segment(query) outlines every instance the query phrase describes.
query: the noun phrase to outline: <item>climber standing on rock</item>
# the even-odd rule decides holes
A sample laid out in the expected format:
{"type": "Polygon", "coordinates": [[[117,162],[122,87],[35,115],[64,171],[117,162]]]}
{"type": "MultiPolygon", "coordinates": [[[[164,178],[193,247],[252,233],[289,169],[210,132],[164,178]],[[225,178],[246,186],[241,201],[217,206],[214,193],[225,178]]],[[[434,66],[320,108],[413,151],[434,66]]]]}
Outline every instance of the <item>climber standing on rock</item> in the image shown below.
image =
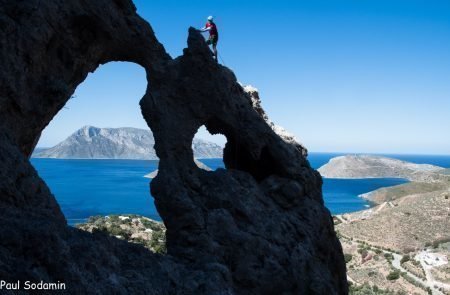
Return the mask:
{"type": "Polygon", "coordinates": [[[203,28],[198,31],[203,32],[209,31],[209,37],[207,41],[207,44],[212,46],[213,51],[215,60],[218,61],[217,45],[219,37],[217,27],[213,20],[213,16],[209,16],[207,19],[207,23],[206,24],[203,28]]]}

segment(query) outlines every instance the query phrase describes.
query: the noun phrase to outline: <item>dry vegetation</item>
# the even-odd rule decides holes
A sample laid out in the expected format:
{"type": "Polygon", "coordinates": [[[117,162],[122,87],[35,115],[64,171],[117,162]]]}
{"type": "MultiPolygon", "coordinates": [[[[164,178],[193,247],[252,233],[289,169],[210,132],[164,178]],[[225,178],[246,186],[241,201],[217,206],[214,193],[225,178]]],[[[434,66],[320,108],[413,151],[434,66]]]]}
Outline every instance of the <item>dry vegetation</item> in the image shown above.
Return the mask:
{"type": "Polygon", "coordinates": [[[381,189],[372,194],[379,205],[369,209],[354,213],[335,216],[335,227],[341,237],[341,241],[346,256],[349,280],[360,289],[356,293],[353,288],[350,294],[438,294],[450,295],[450,265],[447,263],[443,265],[433,265],[434,259],[429,263],[419,257],[418,253],[449,258],[450,251],[450,186],[447,181],[439,183],[410,183],[403,185],[381,189]],[[373,288],[391,293],[376,293],[373,288]],[[397,258],[397,264],[393,264],[394,254],[397,258]]]}
{"type": "Polygon", "coordinates": [[[120,239],[126,240],[130,242],[141,244],[150,250],[157,253],[166,253],[165,240],[165,233],[166,229],[162,223],[149,219],[149,218],[136,215],[129,215],[125,214],[123,215],[95,216],[89,218],[88,222],[75,226],[78,228],[90,232],[104,232],[120,239]]]}
{"type": "Polygon", "coordinates": [[[403,184],[385,188],[381,188],[369,193],[368,193],[363,196],[372,202],[377,204],[381,204],[384,202],[394,201],[395,200],[408,195],[425,193],[443,190],[447,188],[448,184],[441,182],[435,182],[431,183],[421,182],[411,182],[403,184]]]}
{"type": "Polygon", "coordinates": [[[401,252],[406,252],[414,251],[450,240],[450,200],[448,191],[436,191],[429,193],[409,195],[401,198],[393,202],[385,203],[371,209],[350,214],[345,214],[343,217],[346,222],[340,222],[336,227],[343,235],[368,242],[371,244],[401,252]]]}
{"type": "Polygon", "coordinates": [[[351,260],[347,262],[347,272],[349,280],[352,284],[351,294],[428,294],[427,290],[422,286],[417,286],[406,279],[402,274],[392,267],[392,256],[378,249],[362,243],[350,240],[351,239],[341,238],[341,243],[346,257],[352,256],[351,260]],[[354,292],[356,286],[366,286],[364,293],[354,292]]]}

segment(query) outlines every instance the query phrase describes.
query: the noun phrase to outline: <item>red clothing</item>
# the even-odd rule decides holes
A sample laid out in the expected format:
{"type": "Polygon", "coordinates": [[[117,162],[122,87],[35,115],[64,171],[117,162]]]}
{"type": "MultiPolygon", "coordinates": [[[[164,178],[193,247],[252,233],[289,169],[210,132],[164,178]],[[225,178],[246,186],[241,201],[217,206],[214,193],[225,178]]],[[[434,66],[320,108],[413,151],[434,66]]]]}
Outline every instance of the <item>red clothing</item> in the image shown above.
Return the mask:
{"type": "Polygon", "coordinates": [[[210,36],[216,36],[218,39],[218,32],[217,27],[215,23],[207,22],[205,26],[206,28],[210,28],[209,32],[210,36]]]}

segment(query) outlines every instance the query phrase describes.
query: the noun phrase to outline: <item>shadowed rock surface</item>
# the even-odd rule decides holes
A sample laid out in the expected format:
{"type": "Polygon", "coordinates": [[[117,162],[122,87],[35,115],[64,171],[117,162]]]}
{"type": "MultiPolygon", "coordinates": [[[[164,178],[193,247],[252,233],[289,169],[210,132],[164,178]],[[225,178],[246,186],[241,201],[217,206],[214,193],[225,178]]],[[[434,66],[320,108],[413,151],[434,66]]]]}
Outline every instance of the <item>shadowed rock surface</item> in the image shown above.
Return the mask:
{"type": "Polygon", "coordinates": [[[133,4],[129,0],[67,1],[12,1],[0,0],[0,163],[0,278],[9,281],[20,280],[66,282],[68,294],[347,294],[347,285],[342,250],[335,234],[330,214],[323,204],[320,175],[310,167],[303,147],[277,135],[236,79],[231,71],[215,63],[202,36],[193,29],[189,30],[188,45],[181,57],[172,60],[157,40],[149,24],[139,17],[133,4]],[[154,135],[156,154],[160,158],[159,171],[151,186],[156,205],[167,229],[167,256],[153,254],[144,248],[101,234],[92,234],[68,227],[57,203],[46,185],[39,177],[28,159],[43,129],[64,105],[81,82],[100,65],[111,61],[129,61],[141,65],[147,71],[148,89],[140,103],[143,115],[154,135]],[[228,137],[223,159],[228,170],[205,171],[195,166],[191,146],[194,135],[202,124],[213,134],[220,133],[228,137]]]}

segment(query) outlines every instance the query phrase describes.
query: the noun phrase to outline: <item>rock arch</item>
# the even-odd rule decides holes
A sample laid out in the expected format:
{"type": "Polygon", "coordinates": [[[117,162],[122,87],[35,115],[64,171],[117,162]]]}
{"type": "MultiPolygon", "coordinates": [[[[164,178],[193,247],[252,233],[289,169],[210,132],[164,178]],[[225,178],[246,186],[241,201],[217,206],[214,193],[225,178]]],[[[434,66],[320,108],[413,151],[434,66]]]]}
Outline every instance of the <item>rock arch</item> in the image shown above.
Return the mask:
{"type": "Polygon", "coordinates": [[[201,35],[191,28],[189,32],[188,45],[182,56],[172,60],[157,40],[149,24],[139,17],[130,0],[66,1],[14,1],[0,0],[0,21],[4,29],[0,31],[0,118],[0,239],[2,243],[0,249],[1,277],[7,280],[28,279],[66,282],[70,293],[99,291],[105,293],[166,294],[180,293],[195,294],[346,294],[347,286],[342,250],[335,234],[330,214],[323,204],[320,175],[309,166],[304,148],[277,135],[248,93],[240,85],[231,71],[215,63],[201,35]],[[146,68],[148,84],[147,91],[140,103],[143,115],[155,137],[157,154],[160,159],[159,172],[151,187],[157,208],[167,227],[168,256],[151,254],[140,247],[98,234],[89,234],[68,227],[55,200],[28,160],[41,131],[62,107],[78,85],[99,65],[111,61],[127,61],[136,63],[146,68]],[[224,133],[228,139],[224,161],[229,170],[206,173],[195,167],[190,145],[197,130],[203,124],[213,133],[224,133]]]}

